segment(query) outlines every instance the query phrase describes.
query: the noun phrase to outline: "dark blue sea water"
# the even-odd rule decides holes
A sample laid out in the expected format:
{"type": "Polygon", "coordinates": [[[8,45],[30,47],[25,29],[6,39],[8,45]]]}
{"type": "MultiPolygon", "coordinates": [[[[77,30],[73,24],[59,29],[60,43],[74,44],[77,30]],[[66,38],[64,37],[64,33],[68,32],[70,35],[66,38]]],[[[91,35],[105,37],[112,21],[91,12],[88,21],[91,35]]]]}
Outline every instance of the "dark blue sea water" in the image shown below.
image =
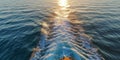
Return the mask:
{"type": "MultiPolygon", "coordinates": [[[[41,27],[40,24],[42,20],[52,17],[50,15],[54,16],[54,14],[52,10],[54,10],[57,5],[57,0],[19,0],[21,1],[15,0],[0,0],[0,60],[29,60],[31,56],[33,48],[35,48],[40,40],[41,35],[40,37],[41,32],[40,31],[41,27]]],[[[76,19],[84,22],[84,24],[80,25],[84,28],[85,32],[84,33],[92,37],[92,41],[95,47],[96,46],[98,50],[98,51],[105,59],[106,60],[120,60],[120,1],[118,0],[86,0],[82,1],[80,0],[76,0],[70,1],[70,6],[71,4],[70,8],[75,10],[74,14],[77,18],[76,19]]]]}

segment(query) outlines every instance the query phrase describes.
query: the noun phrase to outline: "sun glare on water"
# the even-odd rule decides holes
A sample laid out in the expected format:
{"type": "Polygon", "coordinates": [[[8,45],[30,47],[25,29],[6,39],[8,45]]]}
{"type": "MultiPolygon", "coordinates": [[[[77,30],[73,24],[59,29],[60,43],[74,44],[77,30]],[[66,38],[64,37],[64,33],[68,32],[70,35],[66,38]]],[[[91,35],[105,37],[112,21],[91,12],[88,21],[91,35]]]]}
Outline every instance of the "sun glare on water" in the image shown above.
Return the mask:
{"type": "Polygon", "coordinates": [[[68,7],[68,0],[59,0],[58,4],[60,5],[58,6],[64,7],[68,7]]]}
{"type": "Polygon", "coordinates": [[[68,0],[58,0],[58,4],[59,8],[58,6],[57,10],[55,10],[55,13],[59,16],[55,16],[60,18],[64,17],[68,17],[68,16],[70,12],[68,8],[69,6],[70,8],[68,0]]]}
{"type": "Polygon", "coordinates": [[[57,9],[54,10],[54,11],[56,15],[54,18],[55,22],[56,22],[55,25],[57,26],[61,25],[65,23],[64,21],[69,20],[68,17],[70,13],[70,10],[67,8],[71,6],[69,6],[69,1],[67,0],[59,0],[57,1],[58,5],[57,9]]]}

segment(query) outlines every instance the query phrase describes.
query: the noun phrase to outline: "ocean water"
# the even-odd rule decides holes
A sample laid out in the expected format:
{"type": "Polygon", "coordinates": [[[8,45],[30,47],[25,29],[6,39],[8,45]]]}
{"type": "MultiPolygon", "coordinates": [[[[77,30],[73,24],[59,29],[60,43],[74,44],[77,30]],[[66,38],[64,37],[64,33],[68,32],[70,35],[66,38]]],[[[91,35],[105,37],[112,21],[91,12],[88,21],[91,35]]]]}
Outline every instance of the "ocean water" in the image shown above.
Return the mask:
{"type": "MultiPolygon", "coordinates": [[[[35,48],[38,44],[41,38],[41,28],[42,28],[40,24],[41,22],[42,21],[48,18],[50,18],[56,16],[54,13],[54,11],[56,8],[58,4],[56,3],[59,1],[55,0],[32,0],[19,0],[21,1],[13,0],[0,0],[0,60],[29,60],[32,54],[33,48],[35,48]]],[[[68,8],[74,10],[74,13],[73,13],[77,20],[79,20],[83,22],[84,23],[80,26],[84,29],[84,33],[92,37],[91,41],[96,48],[98,49],[98,53],[106,60],[120,60],[120,4],[119,6],[120,2],[119,0],[83,0],[85,1],[79,0],[69,0],[71,6],[68,8]]]]}

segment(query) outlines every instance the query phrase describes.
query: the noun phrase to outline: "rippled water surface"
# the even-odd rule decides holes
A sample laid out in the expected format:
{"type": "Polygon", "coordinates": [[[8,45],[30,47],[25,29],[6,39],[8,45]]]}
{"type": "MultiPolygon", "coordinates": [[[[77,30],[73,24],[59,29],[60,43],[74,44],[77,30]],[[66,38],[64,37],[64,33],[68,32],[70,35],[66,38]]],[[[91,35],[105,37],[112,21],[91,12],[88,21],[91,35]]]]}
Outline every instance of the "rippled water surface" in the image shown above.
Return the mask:
{"type": "MultiPolygon", "coordinates": [[[[58,2],[58,0],[33,0],[19,0],[21,1],[13,0],[0,0],[0,60],[29,60],[32,54],[33,50],[43,38],[43,34],[41,37],[41,33],[47,34],[47,33],[43,28],[41,25],[42,22],[47,20],[48,21],[55,20],[54,22],[56,23],[55,27],[51,27],[52,31],[54,31],[53,37],[51,32],[49,32],[50,36],[48,35],[46,36],[48,36],[54,40],[53,38],[57,38],[56,36],[59,36],[59,35],[61,32],[61,31],[66,35],[60,35],[60,36],[59,38],[62,38],[69,37],[65,39],[68,40],[73,38],[74,36],[76,40],[78,37],[79,34],[81,37],[81,32],[85,35],[91,37],[86,40],[91,39],[92,45],[95,46],[98,51],[97,53],[101,55],[105,60],[120,60],[120,4],[119,6],[120,2],[119,0],[83,0],[85,1],[79,0],[68,0],[70,6],[69,7],[66,11],[64,7],[62,11],[61,12],[58,2]],[[71,20],[78,20],[71,23],[67,22],[65,22],[70,19],[71,20]],[[61,18],[59,17],[66,17],[68,14],[69,12],[69,19],[61,18]],[[76,32],[76,30],[80,30],[80,32],[77,32],[78,35],[71,34],[76,32]],[[64,22],[60,22],[58,18],[59,18],[66,21],[64,22]],[[55,28],[58,26],[60,26],[59,30],[55,28]],[[67,31],[70,29],[71,32],[67,31]],[[78,23],[79,21],[83,23],[78,23]],[[75,23],[75,22],[78,24],[77,26],[75,23]],[[54,34],[58,34],[58,35],[55,35],[54,37],[54,34]],[[64,27],[65,29],[65,30],[63,29],[64,27]],[[71,37],[72,37],[72,38],[68,38],[71,37]]],[[[62,45],[66,44],[65,47],[68,47],[72,49],[70,45],[69,47],[66,42],[61,42],[64,44],[57,44],[61,46],[57,46],[57,47],[61,47],[62,45]]],[[[71,44],[71,41],[75,43],[73,45],[78,44],[71,39],[70,42],[71,44]]],[[[62,49],[60,48],[57,50],[62,49]]],[[[60,54],[61,52],[57,53],[60,54]]],[[[64,6],[64,4],[61,5],[64,6]]],[[[43,45],[42,48],[44,48],[43,45]]],[[[55,43],[50,43],[53,44],[55,43]]]]}

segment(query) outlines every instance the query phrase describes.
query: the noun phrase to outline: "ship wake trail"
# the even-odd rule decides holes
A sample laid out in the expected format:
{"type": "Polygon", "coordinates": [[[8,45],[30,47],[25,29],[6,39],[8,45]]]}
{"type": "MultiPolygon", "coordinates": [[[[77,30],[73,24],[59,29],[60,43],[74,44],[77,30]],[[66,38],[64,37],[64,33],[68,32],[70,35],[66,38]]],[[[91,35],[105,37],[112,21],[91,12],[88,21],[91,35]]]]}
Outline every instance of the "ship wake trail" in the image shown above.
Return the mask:
{"type": "Polygon", "coordinates": [[[53,19],[49,20],[44,20],[41,24],[42,28],[41,30],[42,34],[41,32],[41,37],[38,45],[36,49],[33,49],[36,51],[37,49],[37,52],[35,52],[33,58],[32,56],[31,60],[60,60],[65,57],[70,57],[71,59],[72,60],[103,60],[99,54],[97,53],[97,49],[93,47],[93,46],[90,40],[91,40],[91,37],[90,37],[84,33],[84,29],[81,27],[82,23],[82,22],[78,20],[74,20],[76,19],[71,17],[75,17],[73,15],[69,15],[66,19],[66,17],[54,17],[53,19]],[[67,18],[70,17],[69,19],[67,18]]]}
{"type": "Polygon", "coordinates": [[[81,20],[77,20],[77,18],[75,14],[74,15],[75,11],[69,8],[69,4],[67,2],[69,1],[65,0],[59,0],[59,1],[58,5],[59,4],[58,8],[54,9],[53,16],[52,13],[49,17],[51,18],[48,18],[44,19],[41,23],[42,28],[41,29],[41,35],[39,43],[37,47],[37,48],[34,49],[35,53],[33,53],[33,55],[31,59],[32,60],[64,60],[65,56],[66,57],[72,60],[102,60],[101,56],[97,53],[97,49],[93,47],[93,46],[90,40],[91,40],[91,37],[90,37],[84,33],[84,29],[82,27],[83,22],[81,20]]]}

